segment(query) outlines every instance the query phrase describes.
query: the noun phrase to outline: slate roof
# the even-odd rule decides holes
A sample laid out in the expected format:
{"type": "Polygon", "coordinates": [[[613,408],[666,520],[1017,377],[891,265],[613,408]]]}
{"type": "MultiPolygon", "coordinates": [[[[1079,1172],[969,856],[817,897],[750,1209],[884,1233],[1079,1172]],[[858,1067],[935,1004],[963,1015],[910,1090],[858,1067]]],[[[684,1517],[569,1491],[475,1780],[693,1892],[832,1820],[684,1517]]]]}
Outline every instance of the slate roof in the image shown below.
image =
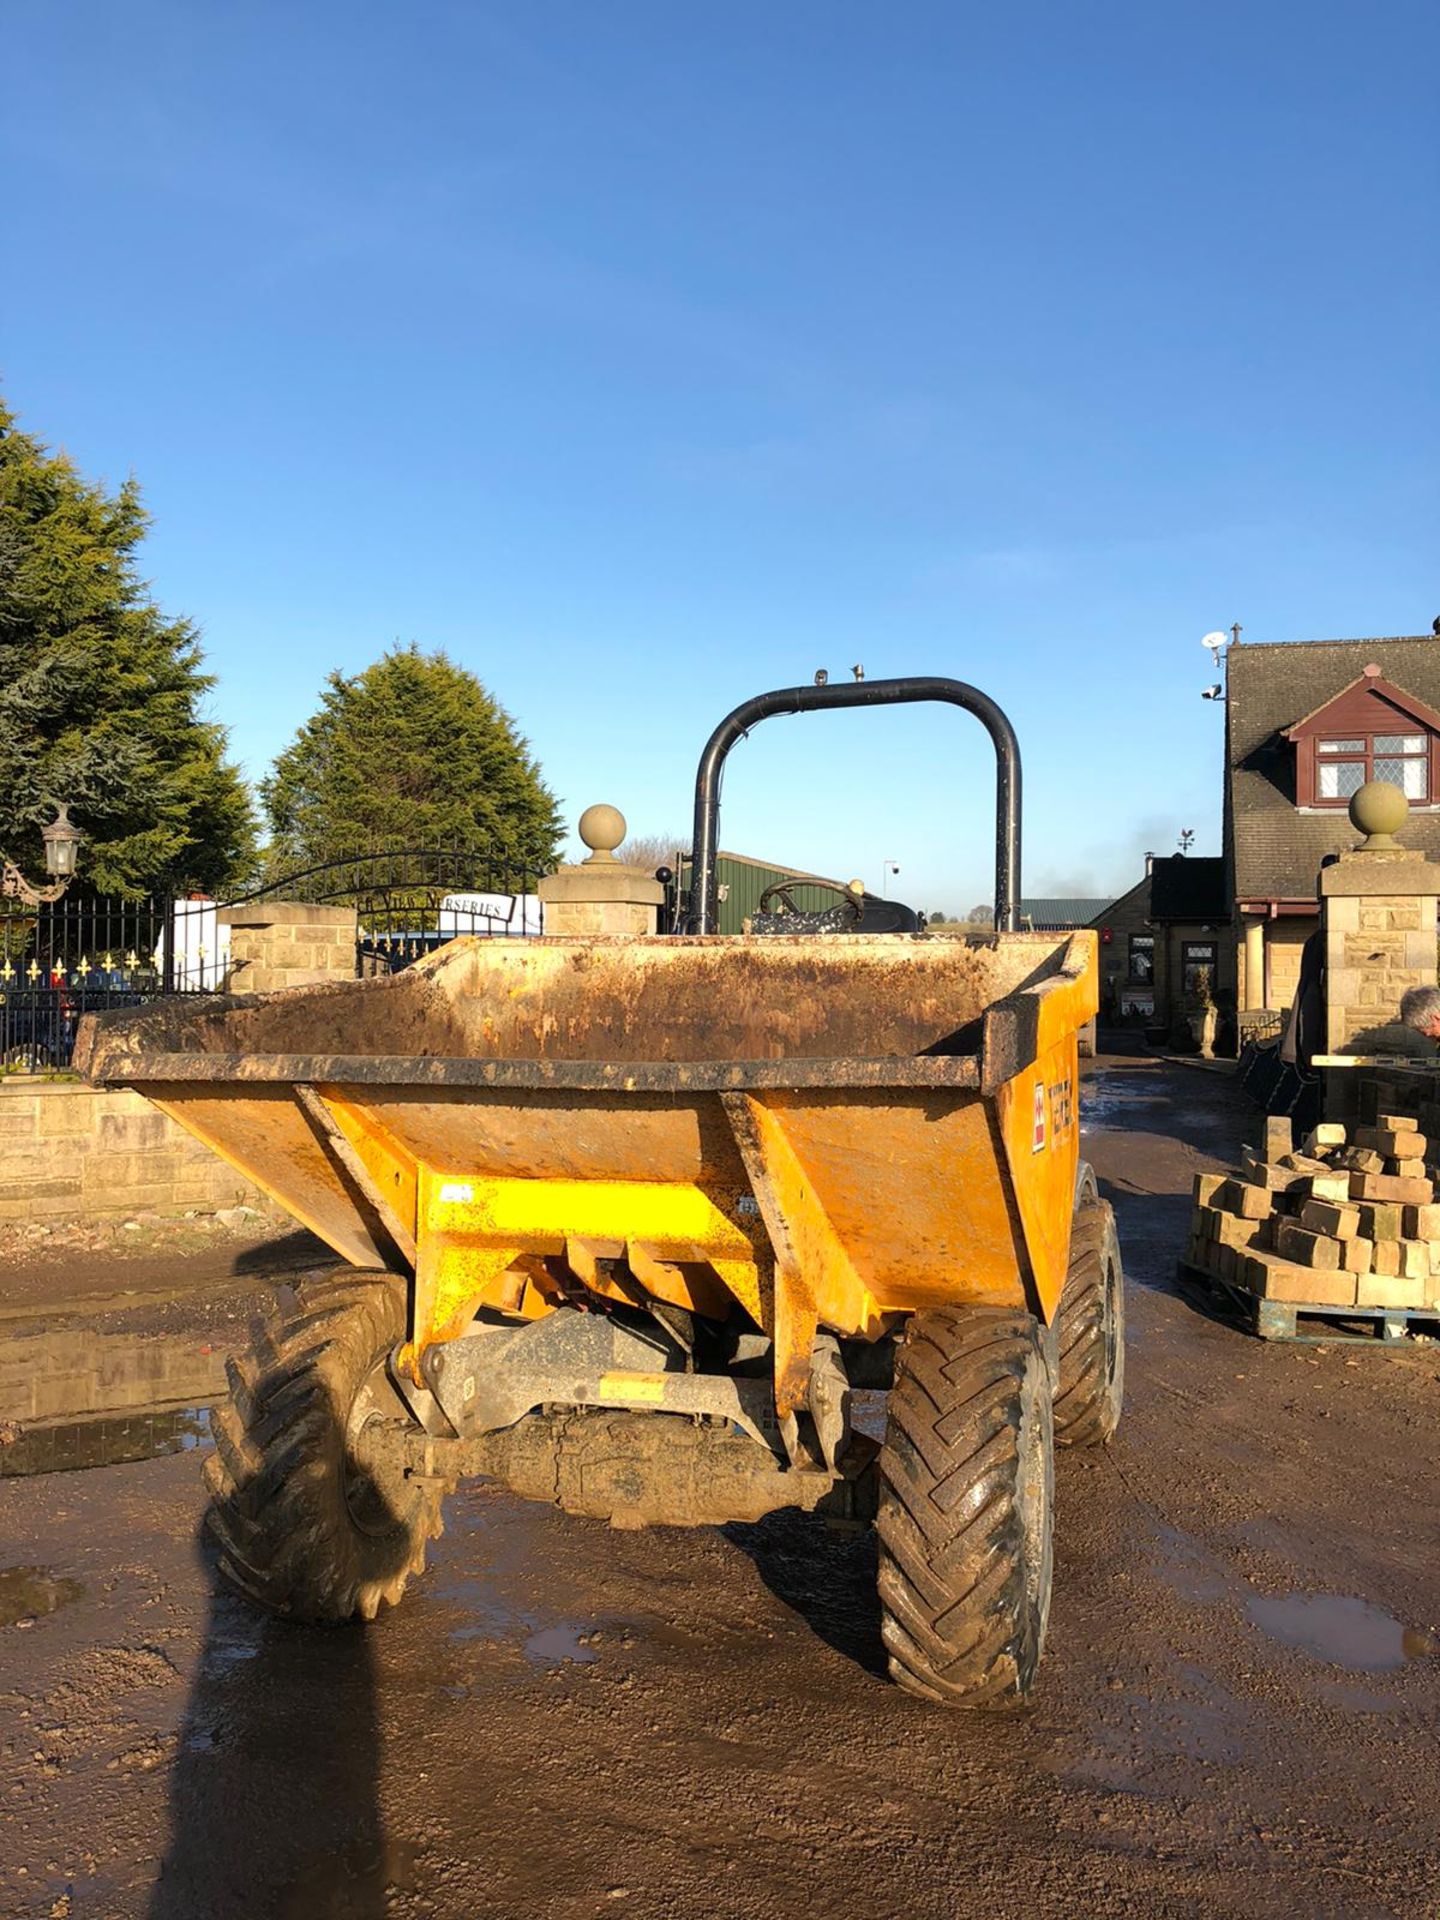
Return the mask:
{"type": "Polygon", "coordinates": [[[1064,930],[1087,927],[1113,904],[1111,899],[1051,897],[1034,897],[1020,899],[1018,910],[1019,920],[1023,926],[1032,924],[1037,931],[1064,930]]]}
{"type": "MultiPolygon", "coordinates": [[[[1321,857],[1353,848],[1358,840],[1343,810],[1299,814],[1295,806],[1295,749],[1283,733],[1341,692],[1373,661],[1387,679],[1432,707],[1440,708],[1440,639],[1432,635],[1336,641],[1241,644],[1230,649],[1227,662],[1228,769],[1225,814],[1226,861],[1231,862],[1234,900],[1314,900],[1321,857]]],[[[1415,811],[1400,836],[1404,844],[1433,859],[1440,858],[1440,812],[1415,811]]]]}
{"type": "Polygon", "coordinates": [[[1230,916],[1225,879],[1225,863],[1222,857],[1197,857],[1177,854],[1154,859],[1151,877],[1150,918],[1155,921],[1176,922],[1227,922],[1230,916]]]}

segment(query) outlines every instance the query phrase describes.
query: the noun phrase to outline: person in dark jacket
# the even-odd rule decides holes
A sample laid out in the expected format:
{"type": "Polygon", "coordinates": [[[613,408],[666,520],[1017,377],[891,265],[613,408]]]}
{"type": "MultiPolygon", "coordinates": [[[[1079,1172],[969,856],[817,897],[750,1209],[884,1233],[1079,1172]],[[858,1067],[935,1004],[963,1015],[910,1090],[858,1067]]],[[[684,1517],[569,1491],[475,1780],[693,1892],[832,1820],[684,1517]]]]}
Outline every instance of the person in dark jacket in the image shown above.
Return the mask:
{"type": "Polygon", "coordinates": [[[1402,1023],[1432,1041],[1440,1041],[1440,988],[1429,986],[1419,986],[1407,990],[1400,1002],[1400,1016],[1402,1023]]]}

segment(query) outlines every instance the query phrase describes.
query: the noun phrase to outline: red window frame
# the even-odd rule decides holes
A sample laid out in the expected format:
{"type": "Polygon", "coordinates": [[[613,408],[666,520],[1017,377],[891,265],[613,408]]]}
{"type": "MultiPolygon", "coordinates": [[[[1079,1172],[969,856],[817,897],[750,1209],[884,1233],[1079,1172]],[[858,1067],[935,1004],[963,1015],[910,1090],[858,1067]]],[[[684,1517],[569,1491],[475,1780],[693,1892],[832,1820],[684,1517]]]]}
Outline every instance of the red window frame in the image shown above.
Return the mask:
{"type": "Polygon", "coordinates": [[[1334,728],[1332,732],[1305,740],[1299,757],[1297,801],[1299,805],[1329,810],[1345,810],[1351,796],[1321,796],[1319,770],[1322,764],[1363,763],[1365,783],[1374,778],[1375,741],[1380,738],[1422,737],[1425,743],[1423,755],[1396,756],[1388,753],[1379,757],[1424,759],[1426,770],[1426,795],[1411,802],[1423,806],[1434,804],[1440,791],[1440,756],[1437,752],[1437,735],[1417,722],[1404,725],[1398,722],[1382,734],[1371,730],[1334,728]],[[1338,753],[1321,753],[1322,742],[1358,739],[1362,743],[1358,750],[1338,753]]]}

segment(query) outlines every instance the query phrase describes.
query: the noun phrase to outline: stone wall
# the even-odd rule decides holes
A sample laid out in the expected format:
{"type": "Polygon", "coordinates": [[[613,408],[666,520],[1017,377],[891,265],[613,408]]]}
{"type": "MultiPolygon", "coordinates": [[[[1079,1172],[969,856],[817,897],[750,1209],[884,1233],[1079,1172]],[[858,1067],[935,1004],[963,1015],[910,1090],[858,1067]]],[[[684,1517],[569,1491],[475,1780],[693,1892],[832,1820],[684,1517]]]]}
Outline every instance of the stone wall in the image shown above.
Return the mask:
{"type": "Polygon", "coordinates": [[[221,909],[218,921],[230,929],[230,965],[226,983],[227,991],[244,993],[263,992],[288,987],[336,982],[356,978],[357,913],[352,907],[260,901],[252,905],[221,909]]]}
{"type": "Polygon", "coordinates": [[[1440,868],[1399,850],[1374,852],[1363,849],[1345,856],[1321,874],[1326,941],[1327,1050],[1331,1053],[1429,1053],[1431,1044],[1398,1022],[1399,1002],[1407,988],[1436,984],[1436,892],[1440,887],[1440,868]]]}
{"type": "Polygon", "coordinates": [[[239,1204],[268,1205],[261,1193],[225,1162],[132,1091],[99,1089],[68,1082],[47,1083],[9,1076],[0,1080],[0,1222],[122,1218],[141,1212],[214,1211],[239,1204]]]}

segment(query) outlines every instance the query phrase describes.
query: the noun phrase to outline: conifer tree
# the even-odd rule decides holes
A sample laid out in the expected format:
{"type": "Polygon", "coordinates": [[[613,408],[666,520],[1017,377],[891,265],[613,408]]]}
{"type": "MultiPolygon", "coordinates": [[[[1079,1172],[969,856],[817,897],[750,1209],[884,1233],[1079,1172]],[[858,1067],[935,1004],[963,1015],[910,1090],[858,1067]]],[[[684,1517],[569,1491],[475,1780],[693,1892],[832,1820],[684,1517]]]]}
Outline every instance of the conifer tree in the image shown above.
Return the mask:
{"type": "Polygon", "coordinates": [[[133,479],[111,494],[81,478],[69,460],[18,429],[14,413],[0,400],[0,847],[34,875],[39,871],[39,826],[51,817],[50,800],[65,800],[84,836],[80,872],[85,885],[131,896],[168,890],[222,890],[245,877],[256,862],[254,820],[246,784],[225,757],[225,731],[202,715],[213,679],[203,671],[198,631],[189,620],[165,616],[136,572],[136,554],[149,522],[133,479]]]}
{"type": "Polygon", "coordinates": [[[272,832],[271,865],[276,870],[303,868],[379,847],[457,849],[540,873],[553,863],[561,833],[557,807],[521,734],[479,680],[441,652],[425,653],[413,645],[394,649],[357,675],[330,674],[319,709],[279,757],[260,791],[272,832]]]}

